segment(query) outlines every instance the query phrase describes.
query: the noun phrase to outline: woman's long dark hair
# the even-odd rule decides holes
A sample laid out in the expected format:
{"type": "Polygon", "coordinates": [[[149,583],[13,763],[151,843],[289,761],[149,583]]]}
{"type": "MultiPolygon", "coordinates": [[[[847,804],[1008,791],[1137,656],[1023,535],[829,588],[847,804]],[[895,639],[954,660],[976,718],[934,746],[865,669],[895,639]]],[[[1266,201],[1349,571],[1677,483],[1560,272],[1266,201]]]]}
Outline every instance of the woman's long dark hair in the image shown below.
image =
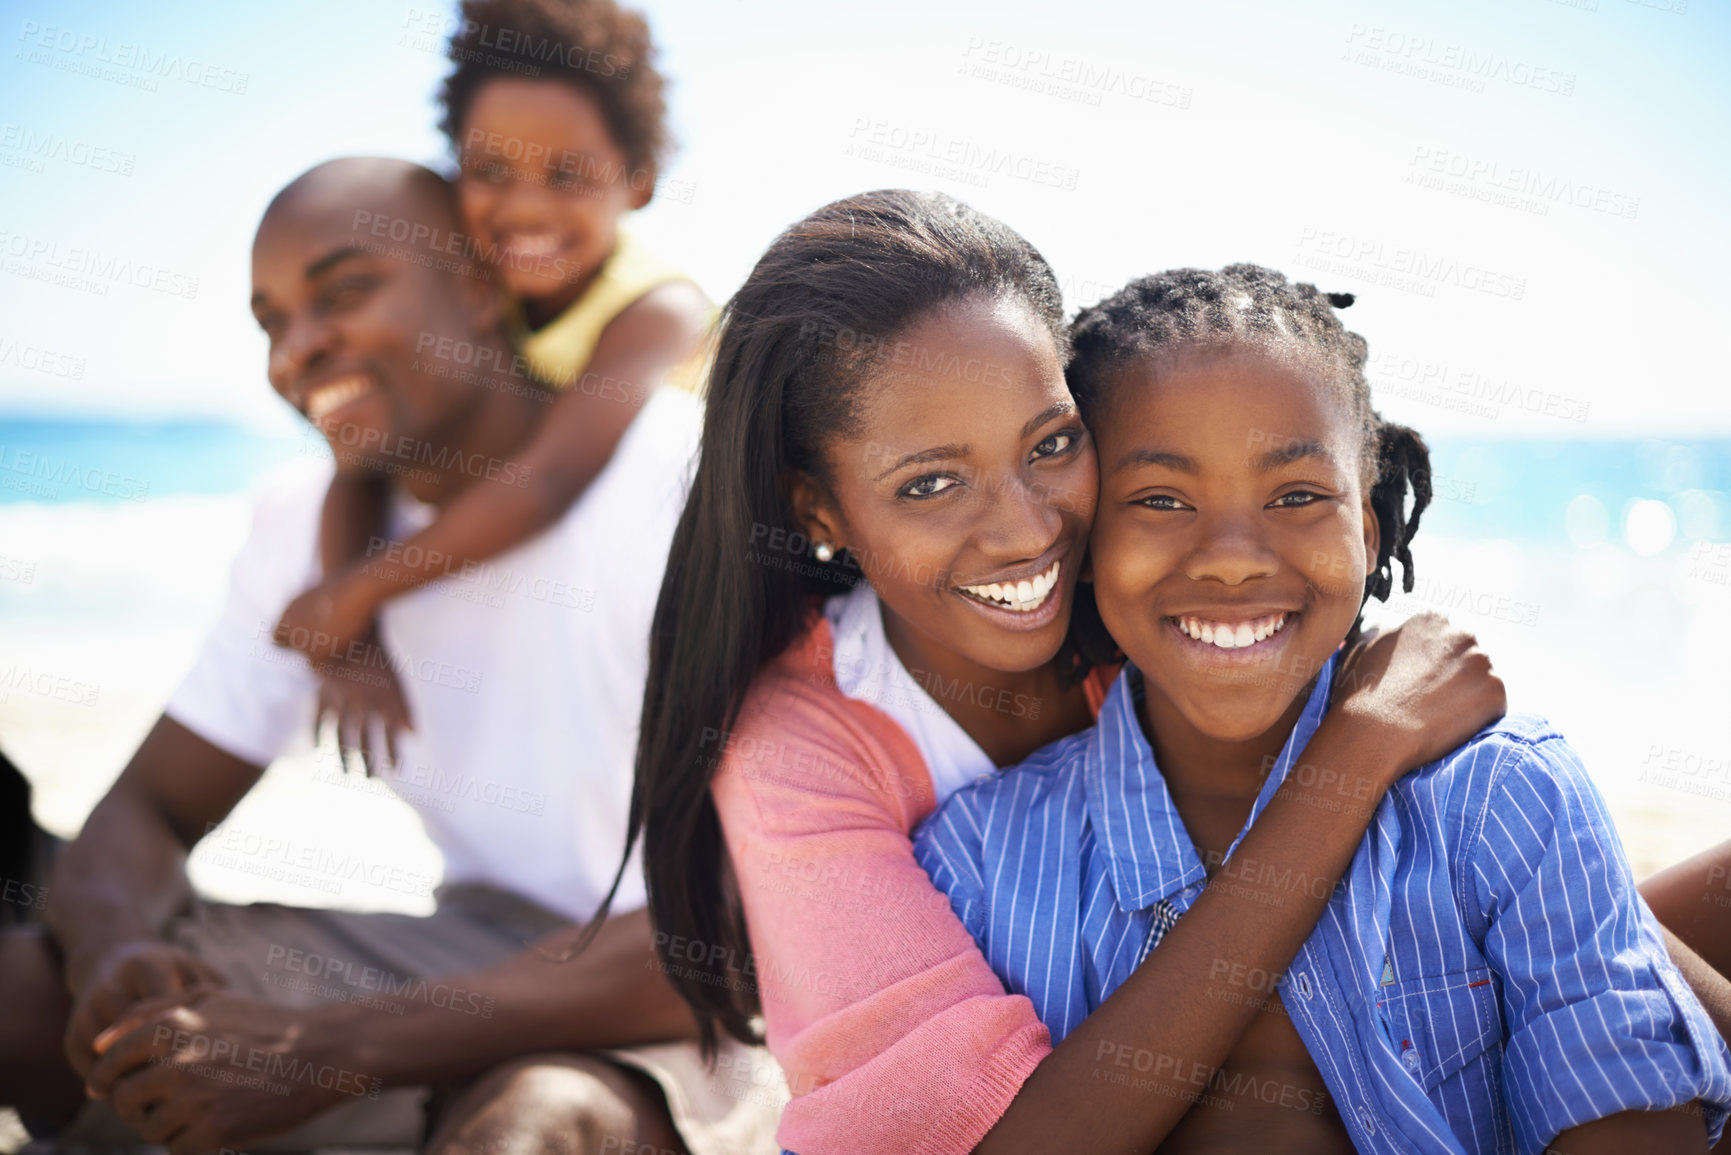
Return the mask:
{"type": "Polygon", "coordinates": [[[705,1051],[715,1048],[718,1026],[743,1041],[757,1041],[750,1020],[759,1010],[746,932],[709,787],[746,692],[761,668],[785,650],[801,632],[812,596],[846,591],[860,576],[844,559],[818,562],[791,507],[789,480],[796,470],[828,478],[823,444],[855,427],[858,386],[892,352],[897,335],[941,305],[979,296],[1021,299],[1044,322],[1061,351],[1066,347],[1060,289],[1044,257],[1010,228],[943,194],[890,190],[861,194],[828,205],[789,228],[772,244],[724,310],[695,478],[674,537],[654,618],[626,854],[642,834],[649,904],[661,963],[700,1023],[705,1051]]]}

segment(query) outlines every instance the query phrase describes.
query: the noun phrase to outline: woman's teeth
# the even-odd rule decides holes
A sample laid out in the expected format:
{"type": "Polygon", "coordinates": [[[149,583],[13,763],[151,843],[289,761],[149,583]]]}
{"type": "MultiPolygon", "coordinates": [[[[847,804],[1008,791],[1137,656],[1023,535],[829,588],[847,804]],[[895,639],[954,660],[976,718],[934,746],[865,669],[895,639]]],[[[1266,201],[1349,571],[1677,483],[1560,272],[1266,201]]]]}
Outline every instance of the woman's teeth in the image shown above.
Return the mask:
{"type": "Polygon", "coordinates": [[[1181,630],[1193,639],[1223,649],[1245,648],[1263,640],[1280,631],[1289,619],[1285,612],[1268,617],[1239,623],[1224,623],[1208,621],[1193,617],[1181,617],[1174,620],[1181,630]]]}
{"type": "Polygon", "coordinates": [[[343,406],[372,391],[371,379],[364,375],[350,375],[319,386],[310,392],[305,398],[305,411],[312,421],[317,422],[343,406]]]}
{"type": "Polygon", "coordinates": [[[1062,562],[1054,562],[1048,570],[1030,578],[1017,581],[974,586],[960,586],[963,592],[990,605],[1015,612],[1031,612],[1042,605],[1056,586],[1062,562]]]}

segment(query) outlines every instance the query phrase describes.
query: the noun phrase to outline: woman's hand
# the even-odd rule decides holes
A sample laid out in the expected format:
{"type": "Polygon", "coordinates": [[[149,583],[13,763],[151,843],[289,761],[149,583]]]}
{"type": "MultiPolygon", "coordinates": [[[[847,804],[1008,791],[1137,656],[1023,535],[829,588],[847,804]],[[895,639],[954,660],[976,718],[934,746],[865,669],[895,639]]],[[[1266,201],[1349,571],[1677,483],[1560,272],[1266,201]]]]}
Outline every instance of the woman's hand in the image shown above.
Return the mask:
{"type": "Polygon", "coordinates": [[[1418,614],[1393,630],[1381,632],[1358,643],[1343,657],[1334,687],[1335,708],[1381,731],[1393,744],[1401,774],[1448,754],[1507,711],[1505,687],[1473,635],[1452,626],[1444,616],[1429,612],[1418,614]]]}

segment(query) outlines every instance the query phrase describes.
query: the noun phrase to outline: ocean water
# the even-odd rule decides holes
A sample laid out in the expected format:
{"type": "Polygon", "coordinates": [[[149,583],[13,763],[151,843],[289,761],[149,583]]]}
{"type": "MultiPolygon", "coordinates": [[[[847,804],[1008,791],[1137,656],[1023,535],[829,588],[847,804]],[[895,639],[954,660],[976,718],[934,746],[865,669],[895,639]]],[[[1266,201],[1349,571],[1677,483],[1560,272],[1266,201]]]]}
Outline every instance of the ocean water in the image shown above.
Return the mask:
{"type": "MultiPolygon", "coordinates": [[[[1434,500],[1415,543],[1416,586],[1369,615],[1386,623],[1431,608],[1477,633],[1510,687],[1512,706],[1549,715],[1580,750],[1611,806],[1638,872],[1645,873],[1731,835],[1731,730],[1725,708],[1731,666],[1731,440],[1506,440],[1437,438],[1432,447],[1434,500]]],[[[217,422],[137,423],[0,417],[0,743],[34,780],[39,820],[64,834],[75,830],[161,709],[222,604],[228,562],[248,528],[247,488],[277,464],[325,451],[316,436],[271,435],[217,422]]],[[[333,791],[326,770],[275,767],[234,818],[254,826],[314,820],[331,842],[390,846],[414,868],[436,871],[436,860],[408,809],[380,791],[333,791]]],[[[195,879],[218,896],[330,902],[330,894],[295,893],[279,880],[223,875],[195,864],[195,879]]],[[[363,892],[334,898],[347,905],[416,909],[399,895],[363,892]]]]}
{"type": "MultiPolygon", "coordinates": [[[[1731,535],[1731,439],[1548,439],[1514,440],[1438,438],[1431,443],[1435,500],[1428,520],[1441,534],[1516,538],[1531,543],[1602,540],[1617,533],[1630,503],[1646,500],[1668,503],[1674,518],[1674,537],[1715,540],[1731,535]],[[1590,506],[1569,511],[1576,498],[1585,498],[1606,514],[1604,532],[1592,534],[1590,506]]],[[[241,493],[269,467],[302,454],[329,456],[317,436],[273,435],[218,421],[138,422],[0,416],[0,504],[144,503],[176,497],[241,493]]]]}

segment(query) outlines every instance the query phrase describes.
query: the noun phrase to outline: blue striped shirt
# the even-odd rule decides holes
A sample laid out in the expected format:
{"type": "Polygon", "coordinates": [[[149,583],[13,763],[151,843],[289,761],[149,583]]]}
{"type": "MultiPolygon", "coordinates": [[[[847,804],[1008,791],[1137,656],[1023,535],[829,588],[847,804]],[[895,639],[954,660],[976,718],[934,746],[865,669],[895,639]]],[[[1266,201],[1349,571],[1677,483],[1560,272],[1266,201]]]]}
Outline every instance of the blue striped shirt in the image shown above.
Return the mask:
{"type": "MultiPolygon", "coordinates": [[[[1711,1137],[1718,1138],[1731,1098],[1731,1055],[1666,953],[1655,919],[1638,894],[1614,827],[1574,750],[1542,719],[1518,714],[1500,721],[1445,758],[1404,777],[1382,800],[1344,880],[1278,987],[1283,1001],[1360,1152],[1538,1152],[1563,1129],[1625,1109],[1659,1109],[1701,1099],[1711,1137]]],[[[1165,899],[1180,915],[1200,896],[1206,874],[1141,730],[1128,666],[1108,697],[1097,724],[957,792],[918,832],[915,853],[1011,992],[1028,995],[1057,1043],[1131,975],[1154,933],[1155,906],[1165,899]]],[[[1324,772],[1299,758],[1326,709],[1333,672],[1330,661],[1255,802],[1246,830],[1288,777],[1315,787],[1324,772]]],[[[1328,880],[1284,879],[1283,885],[1328,887],[1328,880]]],[[[1235,859],[1234,877],[1262,869],[1235,859]]]]}

